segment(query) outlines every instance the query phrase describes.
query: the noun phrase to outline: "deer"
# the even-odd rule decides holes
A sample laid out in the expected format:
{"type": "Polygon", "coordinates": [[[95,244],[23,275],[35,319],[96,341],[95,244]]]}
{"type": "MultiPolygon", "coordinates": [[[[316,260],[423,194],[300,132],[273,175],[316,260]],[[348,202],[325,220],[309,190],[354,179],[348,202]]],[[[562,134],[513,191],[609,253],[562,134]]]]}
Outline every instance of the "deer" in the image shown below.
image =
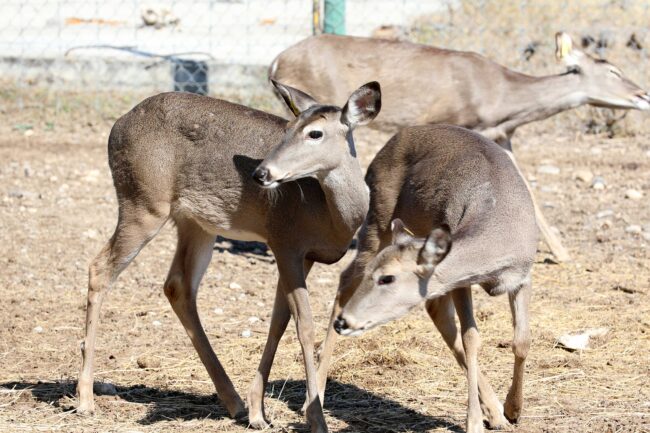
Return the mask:
{"type": "MultiPolygon", "coordinates": [[[[303,89],[318,98],[331,103],[343,100],[350,90],[370,78],[380,80],[383,89],[384,109],[373,125],[389,129],[397,127],[440,123],[453,124],[477,131],[512,152],[511,138],[518,127],[585,104],[599,107],[650,110],[650,95],[625,76],[619,68],[605,60],[595,58],[573,46],[572,38],[565,32],[556,33],[556,58],[567,66],[564,73],[546,76],[529,76],[507,68],[477,53],[448,50],[410,42],[324,34],[308,38],[281,52],[270,65],[268,77],[303,89]]],[[[571,261],[571,256],[547,222],[533,196],[539,227],[553,255],[561,262],[571,261]]]]}
{"type": "Polygon", "coordinates": [[[491,428],[505,428],[518,421],[522,410],[524,368],[531,341],[528,310],[532,287],[531,272],[538,240],[534,209],[530,193],[507,151],[478,133],[457,126],[437,124],[404,128],[391,138],[371,162],[365,178],[370,190],[369,211],[360,230],[357,255],[341,275],[327,335],[321,348],[319,371],[319,390],[323,398],[336,335],[355,336],[402,316],[422,303],[460,366],[466,371],[468,382],[467,432],[483,432],[482,409],[491,428]],[[515,358],[512,384],[503,406],[478,367],[480,340],[472,309],[471,285],[479,285],[491,296],[507,293],[512,314],[514,333],[512,348],[515,358]],[[458,314],[461,329],[458,333],[453,312],[458,314]]]}
{"type": "Polygon", "coordinates": [[[82,365],[77,388],[79,414],[94,412],[93,379],[96,337],[102,301],[118,276],[170,219],[176,225],[178,236],[177,248],[163,290],[211,378],[220,399],[232,418],[244,417],[246,407],[212,348],[199,318],[196,300],[200,282],[211,260],[215,236],[219,234],[233,239],[264,241],[274,253],[279,274],[268,337],[256,374],[247,396],[248,423],[255,428],[267,428],[263,398],[276,350],[291,316],[295,322],[304,361],[309,398],[306,416],[313,433],[327,432],[317,385],[317,373],[314,358],[314,327],[305,280],[314,262],[334,264],[346,253],[353,236],[366,216],[369,198],[352,135],[354,129],[371,121],[381,110],[381,90],[378,82],[370,82],[356,89],[343,107],[321,104],[300,90],[275,82],[275,86],[295,115],[293,121],[226,101],[188,93],[164,93],[146,99],[116,121],[108,138],[108,157],[119,206],[117,226],[113,235],[90,265],[85,334],[81,347],[82,365]]]}

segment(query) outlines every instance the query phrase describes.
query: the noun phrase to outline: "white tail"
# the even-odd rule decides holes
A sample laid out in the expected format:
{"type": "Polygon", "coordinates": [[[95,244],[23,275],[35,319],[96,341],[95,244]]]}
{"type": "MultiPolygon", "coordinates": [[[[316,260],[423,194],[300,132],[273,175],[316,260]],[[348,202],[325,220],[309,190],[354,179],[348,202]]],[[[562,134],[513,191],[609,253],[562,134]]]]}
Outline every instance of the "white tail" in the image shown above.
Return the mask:
{"type": "Polygon", "coordinates": [[[371,121],[380,110],[380,89],[378,83],[370,83],[353,92],[344,108],[319,104],[308,95],[296,89],[274,83],[297,118],[290,123],[278,117],[224,101],[186,93],[166,93],[145,100],[115,123],[109,138],[109,158],[119,205],[119,216],[115,233],[90,266],[85,340],[82,346],[83,362],[78,384],[79,412],[93,412],[93,376],[95,340],[100,307],[107,290],[143,247],[170,218],[178,228],[177,251],[164,286],[164,291],[213,381],[220,399],[233,417],[245,410],[243,402],[211,347],[198,316],[196,298],[199,284],[211,258],[215,236],[221,234],[240,239],[265,241],[274,252],[279,272],[276,298],[266,347],[248,397],[249,422],[258,429],[267,426],[263,406],[264,391],[277,346],[292,314],[295,319],[306,368],[309,403],[307,414],[313,432],[327,432],[318,395],[313,349],[313,324],[305,280],[313,262],[334,263],[344,255],[353,235],[364,219],[368,206],[368,195],[352,138],[353,127],[371,121]]]}

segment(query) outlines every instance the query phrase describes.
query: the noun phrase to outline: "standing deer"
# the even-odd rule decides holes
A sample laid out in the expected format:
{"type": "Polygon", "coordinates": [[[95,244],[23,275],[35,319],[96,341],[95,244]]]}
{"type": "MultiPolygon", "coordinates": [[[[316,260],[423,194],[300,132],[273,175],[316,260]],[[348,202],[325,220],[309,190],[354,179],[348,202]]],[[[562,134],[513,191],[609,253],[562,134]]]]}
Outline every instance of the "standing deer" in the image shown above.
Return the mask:
{"type": "Polygon", "coordinates": [[[481,403],[490,426],[497,428],[508,427],[500,402],[479,369],[477,358],[480,341],[473,315],[471,285],[479,284],[492,296],[507,293],[513,317],[514,337],[512,348],[515,356],[513,381],[505,402],[505,417],[515,423],[521,414],[524,366],[530,343],[528,308],[531,291],[531,269],[536,252],[537,236],[533,204],[524,182],[506,151],[477,133],[456,126],[444,125],[405,127],[381,149],[369,167],[366,180],[370,190],[370,209],[360,232],[358,255],[342,274],[328,333],[320,354],[319,385],[322,399],[336,334],[357,335],[403,315],[424,300],[428,313],[458,362],[467,371],[469,396],[467,431],[473,433],[483,431],[481,403]],[[459,335],[454,320],[454,309],[458,314],[462,330],[459,335]]]}
{"type": "MultiPolygon", "coordinates": [[[[273,62],[269,70],[270,78],[304,89],[317,98],[332,103],[342,101],[356,86],[371,79],[377,79],[382,83],[384,108],[374,125],[397,126],[443,123],[459,125],[477,131],[511,151],[511,138],[517,127],[527,123],[545,119],[560,112],[586,104],[603,107],[646,110],[650,109],[650,95],[622,74],[620,69],[606,61],[594,58],[574,48],[570,36],[559,32],[556,36],[556,55],[567,67],[566,72],[558,75],[535,77],[522,74],[506,68],[476,53],[446,50],[415,43],[323,34],[306,39],[282,52],[273,62]]],[[[571,258],[558,238],[550,229],[539,208],[535,202],[538,224],[553,254],[562,262],[571,258]]]]}
{"type": "Polygon", "coordinates": [[[177,250],[164,286],[164,292],[185,329],[215,385],[217,393],[231,416],[237,417],[246,407],[212,349],[198,317],[196,300],[199,283],[210,261],[216,234],[242,240],[265,241],[276,255],[279,277],[267,343],[248,397],[249,423],[256,428],[266,427],[263,404],[263,395],[277,347],[291,315],[295,321],[304,359],[309,399],[306,414],[313,433],[327,432],[318,391],[313,349],[313,322],[305,281],[313,262],[334,263],[344,255],[354,234],[365,218],[370,200],[353,142],[352,131],[356,126],[366,124],[378,114],[381,104],[379,83],[371,82],[354,91],[343,108],[319,104],[307,94],[279,83],[273,83],[297,118],[290,122],[278,117],[225,101],[184,93],[165,93],[145,100],[116,122],[110,134],[108,146],[109,160],[119,205],[119,215],[115,233],[90,265],[85,337],[82,347],[83,360],[77,391],[79,399],[78,412],[93,412],[93,370],[96,334],[101,303],[117,277],[170,218],[178,228],[177,250]]]}

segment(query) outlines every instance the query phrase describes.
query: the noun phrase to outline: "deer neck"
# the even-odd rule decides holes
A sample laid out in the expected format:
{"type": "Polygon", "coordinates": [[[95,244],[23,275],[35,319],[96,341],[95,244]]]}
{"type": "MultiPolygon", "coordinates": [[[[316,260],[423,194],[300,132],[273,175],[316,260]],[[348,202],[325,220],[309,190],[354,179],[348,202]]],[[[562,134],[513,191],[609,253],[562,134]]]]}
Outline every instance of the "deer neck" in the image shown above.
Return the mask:
{"type": "Polygon", "coordinates": [[[577,74],[567,73],[566,74],[538,77],[520,76],[509,81],[507,104],[501,105],[509,111],[503,114],[505,130],[512,131],[520,125],[547,118],[558,113],[586,103],[586,96],[581,88],[580,79],[577,74]]]}
{"type": "Polygon", "coordinates": [[[351,155],[345,155],[344,160],[338,167],[320,176],[319,181],[327,202],[333,230],[337,233],[350,235],[354,233],[364,220],[369,208],[369,194],[360,165],[357,159],[351,155]]]}

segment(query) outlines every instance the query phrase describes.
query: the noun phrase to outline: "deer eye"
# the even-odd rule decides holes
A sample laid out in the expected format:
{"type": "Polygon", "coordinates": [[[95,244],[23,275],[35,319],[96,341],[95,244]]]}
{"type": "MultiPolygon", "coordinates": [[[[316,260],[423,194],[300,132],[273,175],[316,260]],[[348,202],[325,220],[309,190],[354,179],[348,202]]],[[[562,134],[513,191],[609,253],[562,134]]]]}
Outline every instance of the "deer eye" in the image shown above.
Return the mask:
{"type": "Polygon", "coordinates": [[[319,130],[313,130],[308,133],[308,137],[311,139],[315,140],[319,139],[323,137],[323,132],[319,130]]]}
{"type": "Polygon", "coordinates": [[[378,285],[385,285],[393,283],[395,281],[395,277],[392,275],[382,275],[378,280],[378,285]]]}

